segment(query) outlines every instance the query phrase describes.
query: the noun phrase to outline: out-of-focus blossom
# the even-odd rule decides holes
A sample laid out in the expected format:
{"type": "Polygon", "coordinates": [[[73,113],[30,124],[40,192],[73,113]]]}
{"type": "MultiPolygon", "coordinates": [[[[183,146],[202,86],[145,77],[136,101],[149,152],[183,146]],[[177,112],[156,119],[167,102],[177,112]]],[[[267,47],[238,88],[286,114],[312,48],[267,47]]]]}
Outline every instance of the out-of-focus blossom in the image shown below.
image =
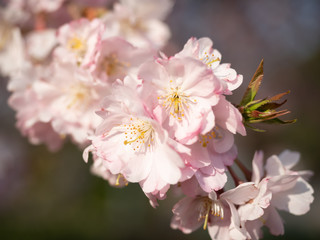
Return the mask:
{"type": "Polygon", "coordinates": [[[0,73],[5,76],[9,76],[21,70],[25,64],[26,58],[24,41],[21,35],[20,29],[11,27],[5,22],[0,22],[0,37],[1,35],[0,42],[0,73]]]}
{"type": "MultiPolygon", "coordinates": [[[[163,47],[166,43],[170,36],[170,31],[166,24],[156,18],[150,16],[154,16],[154,12],[161,12],[162,5],[164,8],[164,12],[168,11],[168,4],[162,4],[158,4],[156,9],[150,8],[151,4],[142,5],[138,4],[128,3],[131,1],[126,1],[122,4],[118,3],[115,3],[113,11],[109,12],[102,17],[102,21],[106,24],[106,30],[104,34],[104,38],[118,36],[122,37],[131,43],[135,46],[139,47],[159,49],[163,47]]],[[[147,0],[142,2],[148,2],[147,0]]],[[[168,1],[164,1],[167,3],[168,1]]]]}
{"type": "Polygon", "coordinates": [[[42,115],[43,111],[47,106],[48,102],[44,101],[43,97],[37,93],[37,89],[35,87],[35,83],[47,78],[51,73],[49,68],[39,66],[34,69],[29,67],[25,68],[12,78],[9,85],[9,89],[14,91],[9,99],[9,104],[16,112],[17,121],[16,125],[20,130],[23,135],[28,137],[31,143],[36,144],[45,143],[51,151],[56,151],[61,147],[63,140],[61,136],[53,130],[50,119],[42,115]]]}
{"type": "Polygon", "coordinates": [[[124,6],[128,7],[130,10],[131,8],[134,13],[142,18],[147,19],[152,19],[152,18],[160,20],[164,20],[165,18],[169,13],[172,9],[174,2],[173,0],[162,0],[160,5],[158,0],[140,0],[138,5],[135,1],[129,0],[120,0],[120,3],[124,6]]]}
{"type": "Polygon", "coordinates": [[[98,53],[100,51],[101,39],[104,28],[104,26],[100,20],[96,19],[92,21],[85,19],[80,19],[64,25],[59,28],[57,37],[59,45],[55,50],[54,55],[60,60],[58,61],[73,63],[79,66],[84,67],[89,67],[93,64],[95,64],[95,60],[98,53]]]}
{"type": "Polygon", "coordinates": [[[62,136],[70,136],[74,142],[82,146],[87,143],[87,136],[93,134],[94,130],[100,122],[100,119],[94,112],[98,107],[102,98],[109,92],[108,86],[102,83],[98,83],[94,82],[89,73],[78,68],[71,64],[55,64],[53,67],[53,75],[45,81],[38,81],[34,83],[34,88],[41,101],[46,103],[46,107],[41,111],[41,115],[47,119],[50,119],[53,129],[62,136]]]}
{"type": "Polygon", "coordinates": [[[6,8],[0,9],[1,17],[7,22],[13,24],[20,24],[26,21],[30,18],[31,14],[28,10],[27,12],[26,6],[27,0],[10,0],[5,7],[6,8]]]}
{"type": "Polygon", "coordinates": [[[43,61],[48,58],[51,54],[52,50],[53,50],[57,43],[56,32],[56,30],[52,29],[45,29],[47,30],[38,31],[34,31],[29,34],[26,38],[26,46],[28,55],[31,59],[37,63],[43,61]]]}
{"type": "Polygon", "coordinates": [[[97,58],[96,65],[94,65],[93,75],[98,79],[103,82],[113,83],[117,79],[122,79],[128,75],[135,75],[137,72],[139,66],[146,61],[152,58],[154,52],[147,48],[139,48],[135,47],[131,44],[122,38],[118,37],[113,37],[102,40],[101,49],[98,54],[97,58]]]}
{"type": "Polygon", "coordinates": [[[25,0],[27,6],[31,11],[36,12],[52,12],[58,10],[61,6],[65,0],[25,0]]]}

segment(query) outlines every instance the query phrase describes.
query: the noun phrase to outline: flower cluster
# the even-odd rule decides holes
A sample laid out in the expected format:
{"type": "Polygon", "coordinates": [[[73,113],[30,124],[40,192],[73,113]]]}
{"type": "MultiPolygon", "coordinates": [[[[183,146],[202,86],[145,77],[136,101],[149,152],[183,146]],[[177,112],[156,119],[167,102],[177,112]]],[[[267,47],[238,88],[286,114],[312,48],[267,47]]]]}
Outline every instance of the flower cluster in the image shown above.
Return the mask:
{"type": "Polygon", "coordinates": [[[246,170],[247,182],[240,181],[231,168],[235,162],[244,169],[237,157],[237,148],[234,141],[235,134],[246,135],[244,112],[248,115],[249,107],[242,105],[239,109],[228,101],[227,97],[243,83],[243,77],[227,64],[221,62],[221,55],[209,38],[190,38],[181,51],[170,57],[159,51],[166,43],[170,35],[169,29],[163,20],[172,7],[172,1],[145,0],[141,1],[119,0],[111,8],[108,0],[83,1],[62,1],[11,0],[1,12],[0,27],[0,72],[9,78],[8,89],[12,92],[8,104],[16,111],[17,127],[34,144],[45,143],[51,151],[59,150],[67,137],[83,151],[84,161],[93,160],[92,172],[104,178],[113,186],[122,187],[130,183],[138,183],[154,208],[158,205],[158,200],[165,199],[169,188],[180,188],[185,196],[173,208],[172,227],[188,234],[201,226],[208,229],[212,239],[260,239],[261,227],[265,224],[273,235],[284,234],[283,224],[277,210],[284,210],[297,215],[306,213],[313,199],[313,188],[304,180],[311,172],[296,172],[291,170],[299,158],[297,153],[286,151],[279,156],[271,156],[263,167],[263,153],[257,152],[253,160],[253,173],[246,170]],[[228,172],[235,181],[235,188],[227,190],[228,172]]]}
{"type": "Polygon", "coordinates": [[[262,235],[261,227],[264,225],[268,227],[272,235],[280,235],[284,234],[284,229],[283,222],[277,210],[283,210],[295,215],[301,215],[307,213],[313,200],[313,189],[306,181],[313,173],[309,171],[294,171],[290,169],[295,166],[298,161],[300,156],[297,152],[293,152],[286,150],[278,156],[274,155],[268,158],[265,165],[263,163],[263,153],[259,151],[255,153],[252,163],[252,171],[251,182],[240,183],[236,188],[223,192],[220,191],[207,193],[200,189],[193,192],[185,191],[186,196],[175,205],[173,209],[174,216],[171,223],[172,228],[179,229],[185,233],[189,233],[203,225],[204,229],[208,228],[208,231],[212,239],[260,239],[262,235]]]}

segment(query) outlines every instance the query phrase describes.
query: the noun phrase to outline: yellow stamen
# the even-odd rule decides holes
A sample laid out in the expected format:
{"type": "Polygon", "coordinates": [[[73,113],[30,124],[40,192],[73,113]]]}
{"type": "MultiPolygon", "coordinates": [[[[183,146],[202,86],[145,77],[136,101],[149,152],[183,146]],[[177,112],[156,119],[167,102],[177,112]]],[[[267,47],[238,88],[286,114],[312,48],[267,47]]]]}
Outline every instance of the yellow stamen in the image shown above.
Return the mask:
{"type": "Polygon", "coordinates": [[[100,65],[100,68],[105,71],[105,73],[109,76],[113,75],[120,72],[125,72],[125,68],[130,67],[130,63],[120,61],[115,53],[113,53],[108,56],[104,58],[100,65]]]}
{"type": "Polygon", "coordinates": [[[80,65],[87,50],[87,46],[85,41],[82,39],[76,36],[68,40],[68,46],[72,52],[76,55],[77,59],[78,66],[79,65],[80,65]]]}
{"type": "Polygon", "coordinates": [[[209,212],[210,214],[210,207],[209,209],[208,207],[207,212],[205,216],[205,219],[203,227],[204,230],[206,230],[208,222],[209,212]]]}
{"type": "MultiPolygon", "coordinates": [[[[185,117],[185,109],[189,109],[189,103],[196,103],[196,100],[192,99],[181,90],[180,87],[169,87],[171,88],[166,88],[164,89],[167,94],[159,96],[158,98],[161,102],[162,100],[162,105],[169,113],[172,117],[180,121],[185,117]]],[[[170,85],[173,84],[173,80],[170,80],[170,85]]]]}
{"type": "Polygon", "coordinates": [[[132,123],[124,125],[121,125],[125,128],[124,131],[124,137],[125,135],[124,145],[131,145],[133,148],[133,150],[138,150],[138,149],[142,151],[149,147],[151,142],[153,142],[154,132],[153,128],[150,122],[148,121],[143,120],[139,119],[133,119],[131,118],[132,123]]]}
{"type": "Polygon", "coordinates": [[[126,187],[128,184],[128,182],[121,173],[117,175],[117,177],[115,185],[118,186],[120,185],[120,180],[122,177],[125,184],[126,187]]]}

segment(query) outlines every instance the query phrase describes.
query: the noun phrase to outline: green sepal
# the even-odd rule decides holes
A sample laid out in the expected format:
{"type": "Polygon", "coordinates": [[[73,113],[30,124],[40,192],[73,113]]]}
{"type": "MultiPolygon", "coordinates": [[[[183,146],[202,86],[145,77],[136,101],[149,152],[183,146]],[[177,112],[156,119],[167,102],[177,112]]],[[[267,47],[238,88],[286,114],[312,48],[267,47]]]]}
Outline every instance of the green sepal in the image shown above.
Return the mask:
{"type": "Polygon", "coordinates": [[[258,91],[262,81],[263,77],[263,64],[264,60],[262,59],[255,73],[252,78],[240,103],[240,106],[244,106],[248,104],[249,102],[253,101],[258,91]]]}

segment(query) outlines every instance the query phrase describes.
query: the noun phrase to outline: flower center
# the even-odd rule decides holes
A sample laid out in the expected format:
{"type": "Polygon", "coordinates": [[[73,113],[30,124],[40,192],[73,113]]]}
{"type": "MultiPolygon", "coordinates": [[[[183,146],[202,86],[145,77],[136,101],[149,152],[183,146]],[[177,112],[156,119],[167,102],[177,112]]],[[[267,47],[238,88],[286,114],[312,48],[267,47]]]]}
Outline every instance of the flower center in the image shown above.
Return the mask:
{"type": "Polygon", "coordinates": [[[134,151],[138,150],[142,151],[146,151],[149,146],[153,145],[154,139],[154,130],[152,125],[149,121],[140,119],[138,118],[130,118],[130,122],[127,124],[123,125],[124,129],[125,139],[123,143],[125,144],[123,145],[131,145],[134,151]]]}
{"type": "Polygon", "coordinates": [[[130,63],[123,62],[118,59],[116,54],[114,53],[111,54],[103,59],[100,64],[100,70],[105,72],[108,76],[111,76],[117,73],[124,72],[125,70],[125,68],[130,67],[130,63]]]}
{"type": "Polygon", "coordinates": [[[200,135],[199,138],[199,143],[202,144],[203,147],[207,147],[210,140],[213,139],[218,139],[223,137],[219,134],[218,128],[219,129],[218,127],[214,127],[211,131],[204,135],[200,135]]]}
{"type": "Polygon", "coordinates": [[[87,49],[87,46],[86,41],[76,36],[70,39],[69,38],[68,45],[69,49],[75,53],[77,57],[77,61],[80,63],[82,61],[87,49]]]}
{"type": "Polygon", "coordinates": [[[128,182],[129,183],[121,173],[120,172],[117,176],[117,177],[116,181],[115,186],[120,186],[121,184],[121,180],[123,182],[125,186],[128,186],[128,182]]]}
{"type": "Polygon", "coordinates": [[[137,18],[124,18],[119,21],[121,30],[125,33],[130,34],[132,34],[136,32],[140,32],[142,33],[147,31],[147,29],[142,20],[141,20],[137,18]]]}
{"type": "Polygon", "coordinates": [[[212,65],[214,62],[221,61],[220,58],[216,58],[213,53],[211,54],[209,54],[206,52],[205,51],[202,57],[200,55],[200,60],[204,63],[210,68],[212,68],[212,65]]]}
{"type": "Polygon", "coordinates": [[[68,109],[73,108],[79,107],[80,105],[85,106],[89,105],[88,104],[88,97],[90,96],[90,92],[89,90],[85,85],[81,84],[76,84],[72,86],[71,85],[70,89],[67,94],[69,99],[67,107],[68,109]]]}
{"type": "Polygon", "coordinates": [[[222,220],[224,217],[224,210],[222,205],[220,201],[218,200],[211,200],[211,199],[207,197],[203,197],[202,200],[202,204],[201,204],[199,216],[198,221],[199,221],[202,219],[204,219],[204,223],[203,227],[204,231],[207,227],[209,216],[210,214],[214,216],[220,217],[222,220]]]}
{"type": "MultiPolygon", "coordinates": [[[[174,87],[171,86],[170,88],[165,88],[165,90],[166,94],[159,96],[158,98],[163,107],[168,111],[170,115],[179,120],[183,120],[182,119],[185,115],[185,110],[189,108],[189,103],[194,103],[198,102],[194,99],[193,100],[180,89],[182,88],[178,86],[174,87]]],[[[174,81],[170,80],[170,84],[174,81]]]]}

